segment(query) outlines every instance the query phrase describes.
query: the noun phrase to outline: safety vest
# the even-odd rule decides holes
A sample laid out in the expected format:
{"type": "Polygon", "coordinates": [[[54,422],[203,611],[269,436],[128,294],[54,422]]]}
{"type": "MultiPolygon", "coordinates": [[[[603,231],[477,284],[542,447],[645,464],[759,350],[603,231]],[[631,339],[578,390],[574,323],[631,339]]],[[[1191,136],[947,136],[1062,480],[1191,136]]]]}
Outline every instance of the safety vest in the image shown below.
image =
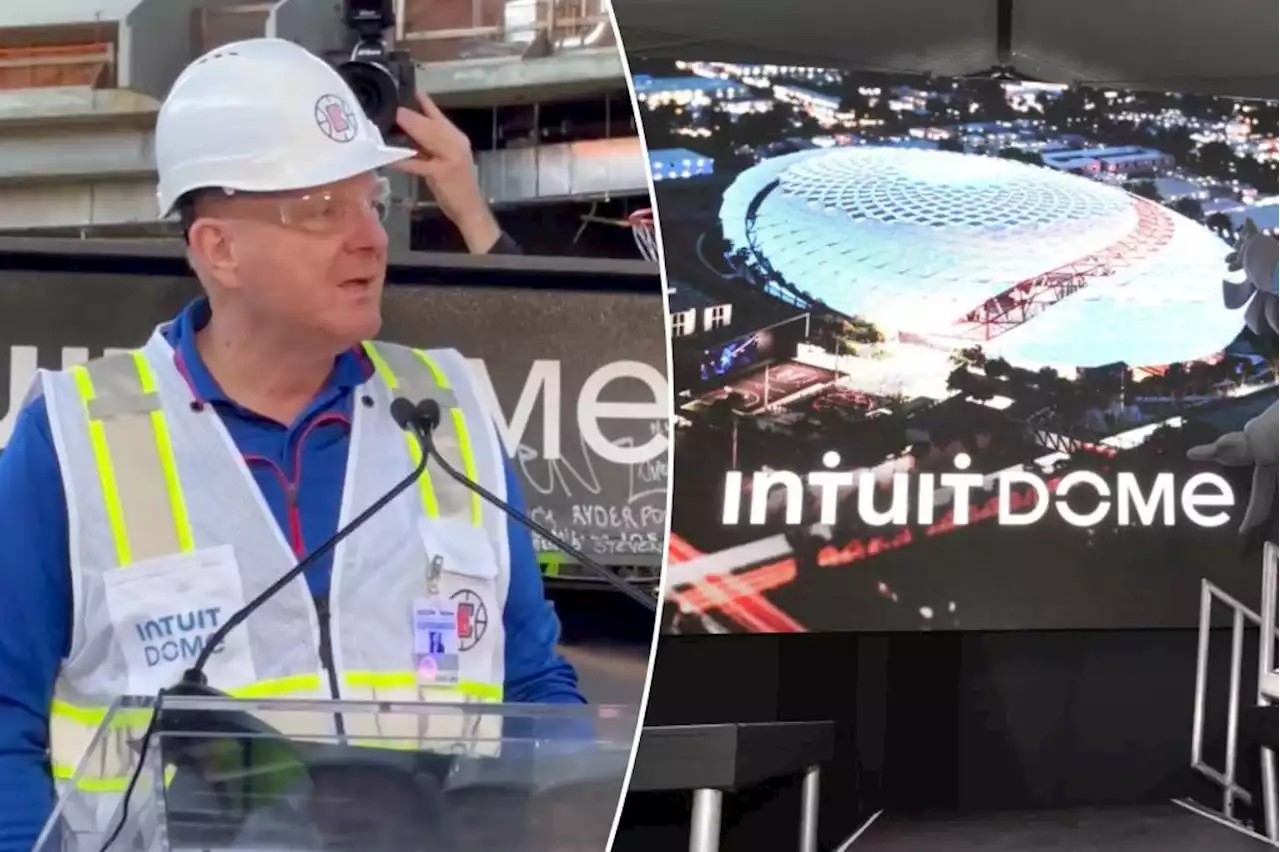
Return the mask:
{"type": "MultiPolygon", "coordinates": [[[[72,646],[56,683],[50,723],[51,761],[56,780],[77,779],[77,795],[117,797],[127,783],[147,714],[126,713],[114,720],[105,741],[89,746],[112,701],[124,695],[150,696],[179,680],[216,626],[295,565],[297,560],[217,412],[198,402],[175,363],[173,350],[158,329],[142,350],[105,357],[64,372],[42,371],[40,379],[67,498],[74,611],[72,646]]],[[[418,484],[393,501],[335,549],[326,628],[304,578],[299,577],[233,631],[205,668],[210,684],[234,696],[248,698],[330,698],[334,683],[341,699],[469,703],[502,701],[504,676],[504,607],[510,580],[506,516],[430,465],[418,484]],[[444,655],[423,654],[421,614],[441,602],[457,621],[444,655]],[[327,629],[333,664],[332,679],[317,650],[327,629]]],[[[406,477],[420,458],[417,442],[395,424],[387,411],[395,396],[437,399],[444,413],[434,443],[449,464],[505,500],[504,461],[494,423],[471,384],[465,360],[454,350],[418,350],[380,342],[363,345],[376,370],[372,378],[356,390],[339,524],[344,525],[406,477]]],[[[496,716],[454,711],[429,717],[345,714],[344,734],[377,744],[461,751],[494,749],[502,723],[496,716]]],[[[318,713],[312,722],[321,734],[332,733],[334,715],[318,713]]],[[[98,797],[99,815],[113,807],[98,797]]]]}

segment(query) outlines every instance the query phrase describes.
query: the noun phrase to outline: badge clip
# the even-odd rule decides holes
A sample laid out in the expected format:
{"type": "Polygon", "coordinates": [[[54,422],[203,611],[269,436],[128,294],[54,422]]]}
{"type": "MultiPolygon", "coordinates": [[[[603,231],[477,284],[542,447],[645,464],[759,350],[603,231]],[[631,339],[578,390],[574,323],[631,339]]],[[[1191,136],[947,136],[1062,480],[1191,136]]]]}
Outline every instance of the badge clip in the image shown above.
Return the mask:
{"type": "Polygon", "coordinates": [[[443,568],[444,561],[442,556],[436,555],[430,559],[427,583],[428,595],[435,596],[439,594],[439,582],[443,568]]]}

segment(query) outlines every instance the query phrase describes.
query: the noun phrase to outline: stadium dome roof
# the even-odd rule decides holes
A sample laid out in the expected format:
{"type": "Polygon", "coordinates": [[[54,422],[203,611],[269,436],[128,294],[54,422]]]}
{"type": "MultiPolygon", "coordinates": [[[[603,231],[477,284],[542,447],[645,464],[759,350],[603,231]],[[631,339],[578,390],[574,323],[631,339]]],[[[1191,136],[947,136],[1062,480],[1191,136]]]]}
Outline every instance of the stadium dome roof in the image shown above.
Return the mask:
{"type": "Polygon", "coordinates": [[[1087,285],[1059,301],[1045,300],[1031,320],[1008,329],[985,345],[988,350],[1025,362],[1088,366],[1124,361],[1136,366],[1196,359],[1221,350],[1242,328],[1242,319],[1222,308],[1220,282],[1226,271],[1224,241],[1198,223],[1109,185],[1072,174],[1013,160],[918,148],[863,146],[809,150],[769,159],[742,173],[723,195],[720,216],[726,239],[766,260],[787,282],[845,313],[859,315],[890,330],[945,337],[959,334],[958,322],[992,298],[1022,284],[1093,271],[1081,280],[1087,285]]]}

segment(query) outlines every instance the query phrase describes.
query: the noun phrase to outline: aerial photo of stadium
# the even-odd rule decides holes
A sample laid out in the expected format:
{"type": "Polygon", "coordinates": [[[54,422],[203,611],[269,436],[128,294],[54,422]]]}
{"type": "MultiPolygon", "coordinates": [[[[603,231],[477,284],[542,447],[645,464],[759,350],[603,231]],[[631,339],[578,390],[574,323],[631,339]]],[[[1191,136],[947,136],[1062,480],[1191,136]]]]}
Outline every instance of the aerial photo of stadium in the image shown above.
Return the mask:
{"type": "Polygon", "coordinates": [[[1241,427],[1276,401],[1274,327],[1247,328],[1243,305],[1224,303],[1224,280],[1239,280],[1225,258],[1240,241],[1252,238],[1273,255],[1278,212],[1276,104],[1163,94],[1071,89],[1018,81],[917,79],[823,69],[632,60],[658,202],[670,290],[677,416],[667,630],[688,632],[1193,625],[1202,576],[1246,598],[1257,595],[1251,531],[1239,529],[1250,487],[1248,473],[1187,460],[1186,451],[1241,427]],[[1213,517],[1187,508],[1207,486],[1224,510],[1213,517]],[[1034,524],[1009,519],[1010,506],[1042,506],[1034,524]],[[811,472],[847,471],[829,496],[811,472]],[[1165,500],[1160,512],[1125,499],[1126,490],[1165,500]],[[1116,490],[1090,500],[1075,484],[1087,480],[1116,490]],[[973,488],[954,486],[956,470],[977,477],[973,488]]]}
{"type": "Polygon", "coordinates": [[[949,350],[980,342],[988,353],[1026,364],[1090,367],[1121,361],[1140,366],[1193,360],[1219,351],[1239,330],[1238,318],[1217,309],[1218,294],[1204,284],[1222,274],[1223,240],[1204,226],[1154,202],[1079,175],[1013,160],[934,150],[864,146],[809,150],[771,158],[740,174],[724,194],[720,217],[726,239],[771,265],[774,271],[840,312],[865,318],[894,338],[915,337],[949,350]]]}

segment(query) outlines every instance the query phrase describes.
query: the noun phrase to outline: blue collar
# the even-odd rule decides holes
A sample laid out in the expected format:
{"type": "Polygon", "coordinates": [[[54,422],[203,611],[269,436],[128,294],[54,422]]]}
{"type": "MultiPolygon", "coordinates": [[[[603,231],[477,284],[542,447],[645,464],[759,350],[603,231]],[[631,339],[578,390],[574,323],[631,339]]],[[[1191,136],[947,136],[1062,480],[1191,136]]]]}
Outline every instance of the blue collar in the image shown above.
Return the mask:
{"type": "MultiPolygon", "coordinates": [[[[204,363],[196,346],[196,333],[209,322],[211,311],[207,298],[202,297],[190,302],[161,332],[175,351],[175,364],[190,386],[197,399],[203,402],[235,404],[224,393],[204,363]]],[[[332,390],[348,390],[360,386],[372,376],[373,367],[360,347],[353,347],[335,358],[334,368],[322,392],[332,390]]]]}

